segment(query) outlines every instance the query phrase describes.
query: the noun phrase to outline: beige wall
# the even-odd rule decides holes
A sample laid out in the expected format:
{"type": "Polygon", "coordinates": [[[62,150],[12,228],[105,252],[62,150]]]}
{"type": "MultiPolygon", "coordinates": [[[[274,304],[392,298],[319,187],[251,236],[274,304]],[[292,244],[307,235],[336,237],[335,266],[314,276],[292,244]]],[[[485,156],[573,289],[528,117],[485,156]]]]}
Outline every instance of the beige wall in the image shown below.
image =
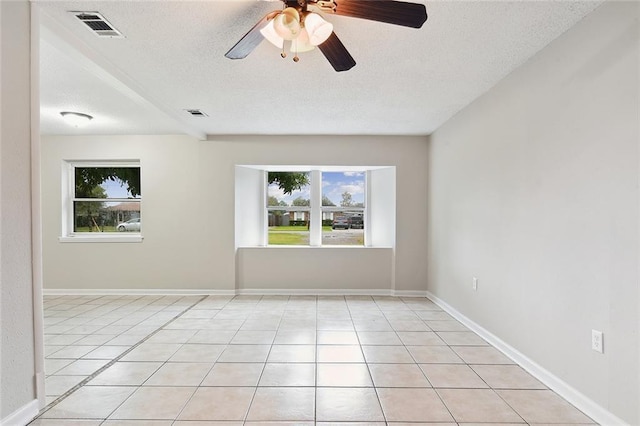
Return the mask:
{"type": "Polygon", "coordinates": [[[43,136],[42,149],[44,283],[46,289],[193,289],[212,290],[301,288],[333,288],[352,282],[356,289],[386,289],[404,291],[426,291],[426,246],[427,140],[423,137],[219,137],[205,142],[182,136],[43,136]],[[234,230],[235,165],[306,165],[396,166],[397,200],[396,251],[372,251],[364,255],[360,250],[320,248],[325,263],[345,266],[324,269],[326,277],[318,277],[318,263],[300,250],[294,257],[301,262],[288,262],[286,276],[302,276],[314,271],[307,286],[294,279],[284,282],[277,280],[282,268],[265,268],[267,257],[253,252],[243,257],[236,257],[234,230]],[[143,201],[142,208],[144,241],[140,243],[65,243],[57,241],[61,231],[61,169],[63,160],[139,159],[141,163],[143,201]],[[359,263],[361,271],[345,265],[345,259],[352,265],[359,263]],[[373,273],[376,279],[366,284],[373,273]]]}
{"type": "Polygon", "coordinates": [[[0,114],[0,255],[0,328],[1,340],[0,363],[0,423],[4,420],[8,421],[25,420],[24,416],[37,409],[35,379],[34,313],[32,291],[31,199],[30,76],[30,7],[27,1],[0,2],[1,87],[0,114]]]}
{"type": "Polygon", "coordinates": [[[429,250],[429,291],[618,417],[632,424],[640,424],[638,312],[639,176],[639,38],[637,2],[607,2],[435,132],[430,139],[429,250]],[[605,353],[601,355],[591,349],[591,329],[604,331],[605,353]],[[471,290],[473,276],[479,277],[478,291],[471,290]]]}
{"type": "Polygon", "coordinates": [[[313,248],[305,249],[277,247],[279,248],[241,248],[238,252],[238,286],[242,289],[292,289],[302,292],[306,291],[313,292],[344,290],[361,291],[369,294],[391,289],[393,248],[362,248],[348,247],[327,249],[323,248],[313,248]],[[269,271],[277,271],[276,275],[269,271]]]}

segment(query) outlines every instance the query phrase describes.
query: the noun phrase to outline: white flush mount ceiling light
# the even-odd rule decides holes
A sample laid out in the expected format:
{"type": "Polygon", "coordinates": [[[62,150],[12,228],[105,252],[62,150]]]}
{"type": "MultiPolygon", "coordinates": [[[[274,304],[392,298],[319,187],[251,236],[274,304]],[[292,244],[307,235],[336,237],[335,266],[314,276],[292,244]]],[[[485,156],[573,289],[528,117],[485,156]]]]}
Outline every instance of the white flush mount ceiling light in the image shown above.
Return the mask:
{"type": "Polygon", "coordinates": [[[80,127],[85,125],[91,121],[93,117],[87,114],[76,112],[64,111],[59,113],[66,122],[75,127],[80,127]]]}

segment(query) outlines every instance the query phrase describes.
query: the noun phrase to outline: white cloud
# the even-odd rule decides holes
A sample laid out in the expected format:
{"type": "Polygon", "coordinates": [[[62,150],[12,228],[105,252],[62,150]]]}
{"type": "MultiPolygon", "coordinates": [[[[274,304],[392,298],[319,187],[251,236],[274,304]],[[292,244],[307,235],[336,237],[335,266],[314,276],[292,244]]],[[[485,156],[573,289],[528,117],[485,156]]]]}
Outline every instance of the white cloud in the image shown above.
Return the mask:
{"type": "Polygon", "coordinates": [[[292,200],[301,197],[305,199],[309,199],[310,197],[310,190],[308,189],[304,189],[306,190],[301,190],[293,191],[291,195],[286,196],[287,198],[292,200]]]}
{"type": "Polygon", "coordinates": [[[362,183],[358,182],[359,183],[351,184],[344,184],[340,186],[340,190],[343,192],[348,192],[352,194],[351,195],[364,193],[364,186],[362,183]]]}
{"type": "Polygon", "coordinates": [[[344,176],[351,177],[360,177],[364,175],[364,173],[362,172],[343,172],[344,176]]]}
{"type": "Polygon", "coordinates": [[[277,198],[279,200],[283,199],[285,195],[283,190],[276,185],[269,185],[268,188],[268,196],[273,196],[277,198]]]}
{"type": "Polygon", "coordinates": [[[353,202],[364,202],[364,183],[359,182],[352,184],[340,184],[339,186],[333,187],[330,191],[325,193],[333,202],[339,205],[342,200],[342,194],[345,192],[349,192],[353,198],[353,202]]]}

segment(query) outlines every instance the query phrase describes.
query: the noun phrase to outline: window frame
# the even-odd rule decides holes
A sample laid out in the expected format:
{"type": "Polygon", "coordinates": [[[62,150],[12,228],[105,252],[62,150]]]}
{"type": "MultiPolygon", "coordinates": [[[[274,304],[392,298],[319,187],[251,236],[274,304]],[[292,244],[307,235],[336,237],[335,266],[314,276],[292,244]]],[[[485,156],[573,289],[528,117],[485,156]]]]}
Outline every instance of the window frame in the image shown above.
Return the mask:
{"type": "MultiPolygon", "coordinates": [[[[76,198],[75,193],[75,172],[76,168],[116,168],[120,167],[125,168],[139,168],[142,182],[142,169],[140,160],[63,160],[62,173],[62,201],[61,218],[62,220],[60,242],[143,242],[142,231],[136,232],[108,232],[104,233],[90,232],[74,232],[74,202],[98,202],[98,199],[92,198],[76,198]]],[[[138,202],[140,206],[140,219],[142,216],[142,193],[138,198],[111,198],[99,199],[99,202],[138,202]]]]}

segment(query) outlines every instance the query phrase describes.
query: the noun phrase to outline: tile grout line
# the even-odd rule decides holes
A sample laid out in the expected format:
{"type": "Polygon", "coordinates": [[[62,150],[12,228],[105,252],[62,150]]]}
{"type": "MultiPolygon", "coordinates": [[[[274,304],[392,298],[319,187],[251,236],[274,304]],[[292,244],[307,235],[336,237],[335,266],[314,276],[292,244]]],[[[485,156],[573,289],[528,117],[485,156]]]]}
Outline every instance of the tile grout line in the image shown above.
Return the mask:
{"type": "MultiPolygon", "coordinates": [[[[133,299],[122,305],[119,305],[114,308],[109,310],[108,312],[103,313],[98,317],[101,317],[108,313],[112,313],[129,305],[130,305],[143,298],[143,296],[140,296],[133,299]]],[[[122,297],[108,300],[106,303],[98,304],[90,304],[96,307],[92,310],[103,308],[109,304],[122,299],[122,297]]],[[[86,334],[82,338],[75,342],[65,346],[71,346],[77,344],[77,342],[84,339],[105,328],[110,325],[106,325],[92,333],[86,334]]],[[[82,299],[87,301],[76,306],[82,306],[89,305],[91,301],[102,299],[107,296],[99,296],[101,297],[94,298],[90,300],[82,299]]],[[[157,298],[138,308],[133,312],[137,312],[146,307],[151,305],[160,298],[157,298]]],[[[84,311],[68,318],[61,322],[64,322],[69,319],[77,318],[91,311],[84,311]]],[[[104,346],[109,346],[105,343],[98,345],[89,345],[92,346],[98,346],[90,352],[104,346]]],[[[146,320],[161,311],[157,311],[144,318],[141,322],[146,320]]],[[[53,335],[68,335],[66,334],[74,329],[71,329],[64,333],[53,333],[53,335]]],[[[63,349],[50,353],[47,357],[54,355],[63,349]]],[[[86,354],[74,360],[77,360],[75,361],[86,358],[82,358],[88,354],[86,354]]],[[[114,338],[120,337],[123,334],[121,333],[114,338]]],[[[118,319],[114,323],[119,321],[122,319],[118,319]]],[[[79,327],[79,325],[73,327],[75,328],[79,327]]],[[[114,339],[110,339],[107,343],[112,340],[114,339]]],[[[129,327],[130,329],[134,327],[129,327]]],[[[45,332],[46,335],[46,329],[45,332]]]]}
{"type": "MultiPolygon", "coordinates": [[[[372,385],[374,391],[381,411],[384,423],[388,425],[388,421],[387,416],[383,407],[378,388],[375,383],[373,377],[371,373],[370,364],[367,360],[363,349],[361,340],[357,330],[354,323],[354,330],[359,347],[363,357],[363,360],[367,369],[372,385]]],[[[374,303],[377,308],[382,314],[386,321],[389,322],[380,307],[375,300],[375,298],[372,298],[374,303]]],[[[347,309],[348,309],[353,323],[353,318],[351,315],[351,310],[347,302],[347,309]]]]}
{"type": "MultiPolygon", "coordinates": [[[[398,333],[400,332],[393,327],[392,328],[393,332],[395,333],[401,343],[399,346],[403,347],[407,352],[414,362],[414,363],[420,370],[423,376],[431,387],[430,389],[434,392],[438,399],[445,408],[453,420],[457,423],[453,414],[449,408],[442,399],[437,390],[433,385],[422,368],[420,368],[419,364],[412,353],[409,350],[405,342],[398,333]]],[[[439,337],[439,335],[426,324],[419,315],[415,313],[414,309],[409,307],[409,310],[415,314],[431,331],[439,337]]],[[[380,310],[388,323],[388,318],[381,309],[380,310]]],[[[379,399],[377,388],[374,382],[374,388],[379,399]]],[[[412,388],[400,387],[396,387],[396,389],[410,389],[412,388]]],[[[383,409],[383,415],[385,415],[385,422],[386,420],[386,416],[383,409]]],[[[450,346],[443,341],[448,347],[450,346]]],[[[368,362],[366,366],[369,366],[368,362]]]]}
{"type": "MultiPolygon", "coordinates": [[[[224,351],[224,349],[213,363],[211,367],[200,382],[199,386],[196,386],[194,391],[191,395],[185,402],[175,417],[171,422],[173,424],[178,421],[178,419],[193,398],[204,381],[210,373],[217,361],[224,351]]],[[[205,296],[193,305],[181,313],[181,315],[190,310],[199,304],[203,300],[207,298],[207,296],[205,296]]],[[[218,311],[222,311],[236,296],[230,299],[223,305],[222,305],[218,311]]],[[[187,340],[187,343],[182,344],[188,344],[188,341],[196,335],[200,331],[198,330],[191,338],[187,340]]],[[[233,338],[237,333],[237,331],[235,335],[230,338],[229,343],[225,345],[228,347],[230,343],[233,338]]],[[[208,319],[211,320],[217,316],[217,313],[211,318],[208,319]]],[[[170,356],[169,359],[162,364],[164,365],[169,362],[170,356]]],[[[155,372],[146,379],[149,380],[153,375],[155,372]]],[[[138,388],[143,386],[141,384],[138,388]]],[[[157,369],[159,370],[162,366],[157,369]]],[[[111,414],[116,411],[114,410],[111,414]]],[[[172,356],[176,354],[174,353],[172,356]]]]}
{"type": "MultiPolygon", "coordinates": [[[[250,410],[251,410],[256,395],[258,391],[258,387],[263,374],[270,354],[273,346],[277,332],[277,329],[275,334],[264,362],[260,374],[256,383],[254,391],[247,407],[246,413],[244,415],[242,421],[244,425],[247,422],[250,410]]],[[[245,319],[240,327],[236,333],[236,336],[242,327],[247,321],[251,315],[249,314],[245,319]]],[[[264,296],[263,294],[255,305],[255,307],[263,300],[264,296]]],[[[233,337],[230,341],[230,345],[233,340],[233,337]]],[[[280,321],[277,326],[279,327],[280,321]]],[[[282,318],[279,320],[282,321],[282,318]]]]}
{"type": "MultiPolygon", "coordinates": [[[[445,408],[455,423],[459,423],[450,408],[446,403],[438,391],[438,388],[434,386],[429,379],[426,373],[417,361],[413,354],[407,348],[407,350],[420,370],[427,381],[431,386],[431,388],[444,408],[445,408]]],[[[440,336],[437,331],[432,328],[412,309],[411,309],[426,326],[445,344],[447,348],[454,352],[450,345],[443,339],[440,336]]],[[[460,358],[468,368],[470,368],[466,362],[460,358]]],[[[461,365],[459,364],[450,364],[453,365],[461,365]]],[[[404,341],[400,340],[404,345],[404,341]]],[[[480,378],[481,379],[484,383],[484,379],[480,378]]],[[[491,387],[488,388],[491,389],[491,387]]]]}
{"type": "Polygon", "coordinates": [[[38,419],[80,388],[84,386],[98,375],[116,363],[143,343],[147,341],[165,327],[177,319],[187,311],[201,302],[209,296],[204,295],[199,298],[196,302],[179,312],[172,318],[165,323],[161,325],[154,331],[135,344],[102,367],[87,377],[50,403],[38,413],[34,420],[38,419]]]}
{"type": "Polygon", "coordinates": [[[315,425],[317,422],[317,415],[318,393],[318,376],[319,372],[318,367],[318,327],[319,299],[316,295],[315,300],[315,317],[314,344],[314,349],[313,347],[314,355],[314,408],[313,419],[315,425]]]}
{"type": "MultiPolygon", "coordinates": [[[[101,296],[96,298],[90,299],[80,299],[84,302],[76,305],[76,307],[81,306],[85,306],[89,305],[96,306],[92,310],[103,307],[114,300],[107,301],[106,303],[94,304],[89,303],[89,302],[102,299],[105,296],[101,296]]],[[[57,323],[52,326],[59,325],[67,321],[73,319],[80,317],[90,311],[83,311],[69,317],[65,317],[65,319],[57,323]]],[[[72,324],[73,327],[66,332],[60,333],[49,333],[49,334],[58,336],[63,335],[68,335],[67,333],[83,325],[76,324],[72,324]]],[[[83,336],[76,341],[68,345],[63,346],[69,346],[74,344],[88,336],[83,336]]],[[[97,332],[111,324],[107,324],[96,330],[95,331],[97,332]]],[[[122,306],[118,306],[110,310],[108,313],[112,312],[115,310],[120,308],[122,306]]],[[[139,297],[126,304],[134,303],[134,301],[139,299],[139,297]]],[[[54,355],[59,351],[55,351],[48,355],[54,355]]],[[[99,316],[101,317],[104,316],[104,313],[99,316]]],[[[62,302],[61,305],[65,305],[62,302]]],[[[45,334],[47,334],[46,331],[45,329],[45,334]]],[[[80,334],[85,334],[84,332],[80,334]]]]}

